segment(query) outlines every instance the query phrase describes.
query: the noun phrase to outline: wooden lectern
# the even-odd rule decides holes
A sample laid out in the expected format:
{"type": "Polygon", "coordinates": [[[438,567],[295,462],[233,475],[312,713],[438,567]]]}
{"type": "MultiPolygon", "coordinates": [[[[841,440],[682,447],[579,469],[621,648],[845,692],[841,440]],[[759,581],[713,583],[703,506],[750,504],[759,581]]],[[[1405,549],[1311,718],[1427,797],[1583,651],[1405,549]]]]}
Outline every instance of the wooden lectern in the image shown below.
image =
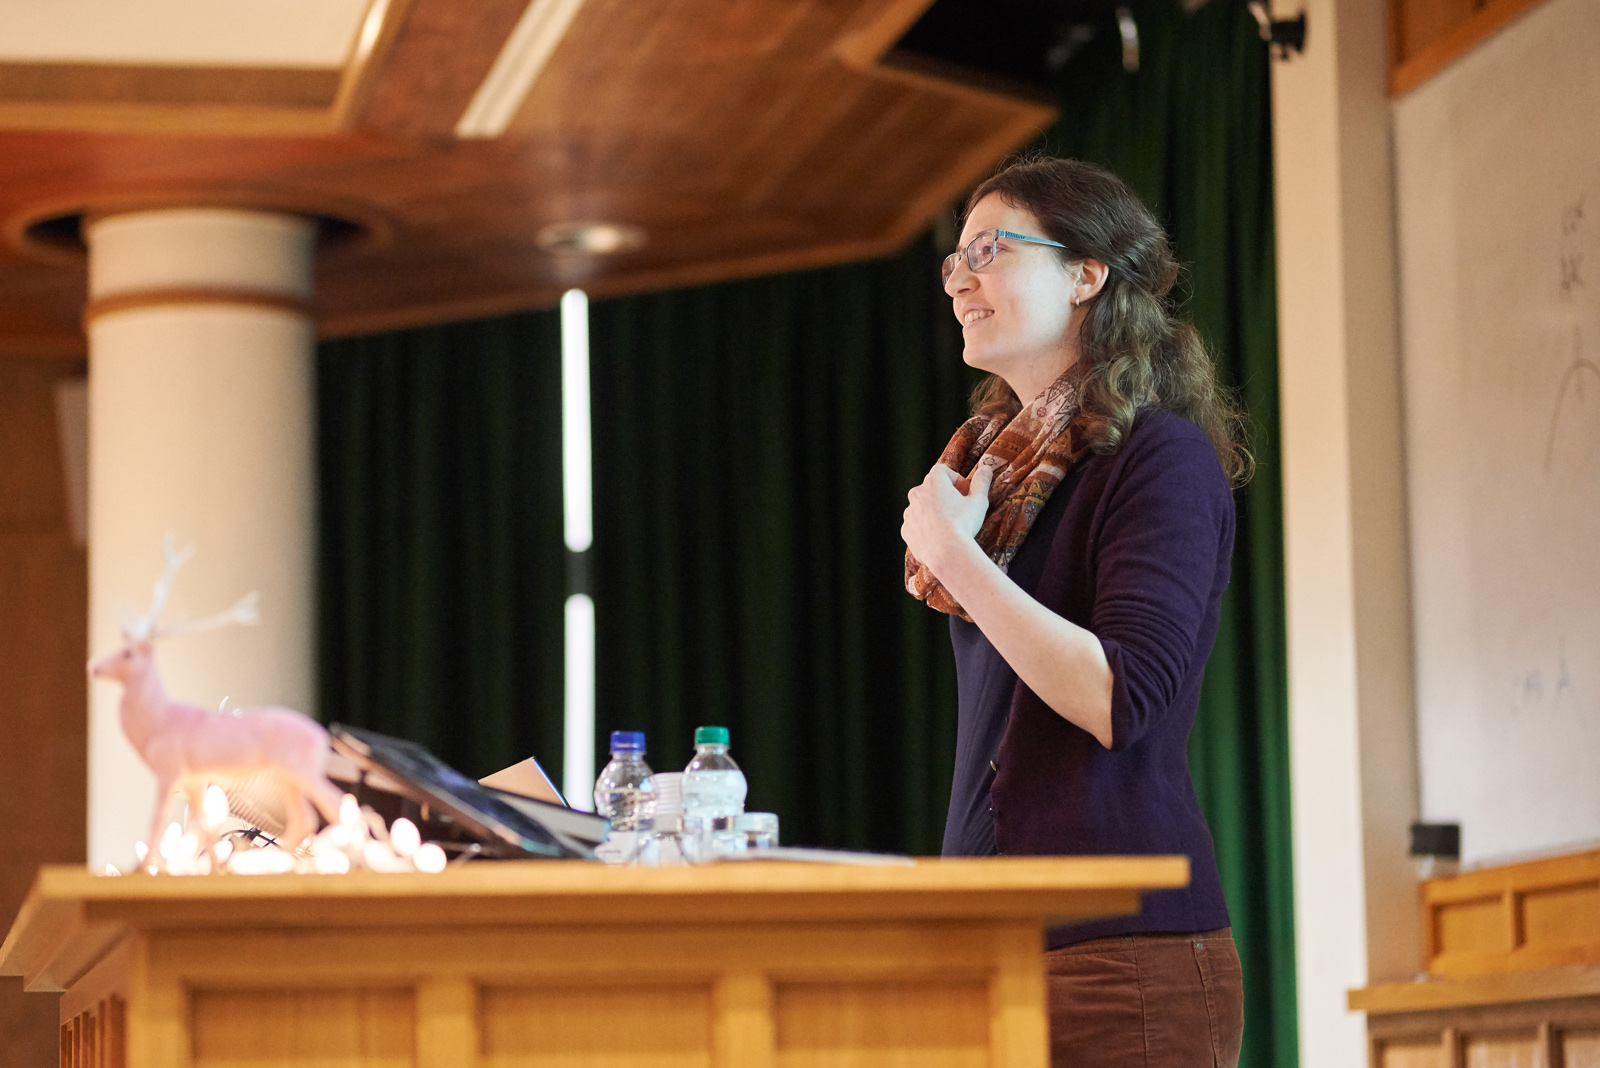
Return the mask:
{"type": "Polygon", "coordinates": [[[0,973],[23,975],[29,991],[63,991],[62,1068],[546,1068],[790,1068],[834,1066],[1045,1068],[1048,1062],[1041,933],[1050,922],[1137,911],[1140,891],[1185,886],[1189,867],[1184,857],[936,859],[905,867],[823,866],[765,861],[676,869],[619,869],[574,862],[482,862],[435,875],[105,877],[74,867],[44,867],[0,952],[0,973]]]}

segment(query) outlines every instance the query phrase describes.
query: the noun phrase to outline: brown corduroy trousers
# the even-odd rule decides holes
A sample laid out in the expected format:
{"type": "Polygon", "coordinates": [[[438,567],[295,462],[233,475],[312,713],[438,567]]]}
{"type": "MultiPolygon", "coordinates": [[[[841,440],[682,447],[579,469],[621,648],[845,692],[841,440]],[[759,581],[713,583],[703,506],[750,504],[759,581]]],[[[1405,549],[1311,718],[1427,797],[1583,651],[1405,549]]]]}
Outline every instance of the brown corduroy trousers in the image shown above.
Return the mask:
{"type": "Polygon", "coordinates": [[[1236,1068],[1242,1040],[1243,1020],[1242,971],[1230,928],[1204,932],[1143,934],[1096,939],[1049,951],[1045,954],[1053,1068],[1236,1068]]]}

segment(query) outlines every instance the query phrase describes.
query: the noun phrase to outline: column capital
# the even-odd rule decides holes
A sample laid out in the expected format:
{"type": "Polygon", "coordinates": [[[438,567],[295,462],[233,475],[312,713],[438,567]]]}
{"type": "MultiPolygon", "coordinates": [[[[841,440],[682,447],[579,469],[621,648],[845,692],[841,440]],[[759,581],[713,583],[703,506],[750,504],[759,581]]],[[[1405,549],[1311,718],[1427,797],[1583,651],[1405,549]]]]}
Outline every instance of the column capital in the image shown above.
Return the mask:
{"type": "Polygon", "coordinates": [[[111,311],[159,304],[238,304],[277,307],[308,313],[313,291],[313,265],[318,223],[306,215],[249,208],[176,207],[91,216],[82,227],[89,252],[89,302],[86,320],[111,311]]]}

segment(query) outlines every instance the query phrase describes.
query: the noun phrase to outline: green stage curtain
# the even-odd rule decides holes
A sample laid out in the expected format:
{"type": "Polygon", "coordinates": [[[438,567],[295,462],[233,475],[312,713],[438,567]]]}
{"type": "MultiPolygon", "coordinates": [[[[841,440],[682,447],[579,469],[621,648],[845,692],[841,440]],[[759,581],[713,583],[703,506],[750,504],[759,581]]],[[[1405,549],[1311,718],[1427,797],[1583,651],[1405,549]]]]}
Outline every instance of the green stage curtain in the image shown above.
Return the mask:
{"type": "Polygon", "coordinates": [[[1253,19],[1237,0],[1214,0],[1191,16],[1166,1],[1132,8],[1140,39],[1140,71],[1124,72],[1119,39],[1107,30],[1067,67],[1059,93],[1063,115],[1042,146],[1052,152],[1102,163],[1126,180],[1167,225],[1187,270],[1183,288],[1187,313],[1211,345],[1224,379],[1240,393],[1251,418],[1257,475],[1237,497],[1239,525],[1232,577],[1191,743],[1189,763],[1212,829],[1246,979],[1246,1032],[1242,1066],[1282,1068],[1297,1063],[1297,1045],[1288,752],[1271,141],[1268,55],[1253,19]]]}
{"type": "Polygon", "coordinates": [[[323,343],[318,357],[319,487],[319,714],[325,718],[419,741],[457,768],[480,777],[534,753],[546,760],[561,753],[563,682],[563,606],[566,578],[561,506],[559,321],[555,311],[323,343]]]}
{"type": "Polygon", "coordinates": [[[899,526],[907,489],[921,479],[962,417],[970,378],[959,356],[959,331],[939,284],[939,254],[925,238],[896,259],[597,303],[591,316],[596,503],[593,581],[598,627],[598,730],[633,728],[647,731],[652,767],[677,769],[689,761],[694,726],[724,724],[751,785],[747,809],[778,812],[785,842],[936,853],[941,839],[954,751],[955,687],[945,619],[902,592],[899,526]]]}

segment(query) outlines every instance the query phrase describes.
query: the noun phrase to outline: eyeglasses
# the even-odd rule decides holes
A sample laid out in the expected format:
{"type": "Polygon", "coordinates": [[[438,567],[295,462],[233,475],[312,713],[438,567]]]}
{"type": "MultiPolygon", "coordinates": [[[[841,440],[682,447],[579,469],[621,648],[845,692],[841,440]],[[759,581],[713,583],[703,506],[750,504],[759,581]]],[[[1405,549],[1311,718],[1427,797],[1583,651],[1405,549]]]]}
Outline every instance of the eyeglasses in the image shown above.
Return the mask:
{"type": "Polygon", "coordinates": [[[969,269],[975,272],[990,264],[996,255],[998,238],[1002,238],[1029,243],[1064,248],[1068,246],[1051,240],[1028,236],[1001,229],[992,229],[978,233],[961,250],[946,257],[943,262],[942,281],[947,283],[955,269],[960,257],[965,256],[969,269]]]}

